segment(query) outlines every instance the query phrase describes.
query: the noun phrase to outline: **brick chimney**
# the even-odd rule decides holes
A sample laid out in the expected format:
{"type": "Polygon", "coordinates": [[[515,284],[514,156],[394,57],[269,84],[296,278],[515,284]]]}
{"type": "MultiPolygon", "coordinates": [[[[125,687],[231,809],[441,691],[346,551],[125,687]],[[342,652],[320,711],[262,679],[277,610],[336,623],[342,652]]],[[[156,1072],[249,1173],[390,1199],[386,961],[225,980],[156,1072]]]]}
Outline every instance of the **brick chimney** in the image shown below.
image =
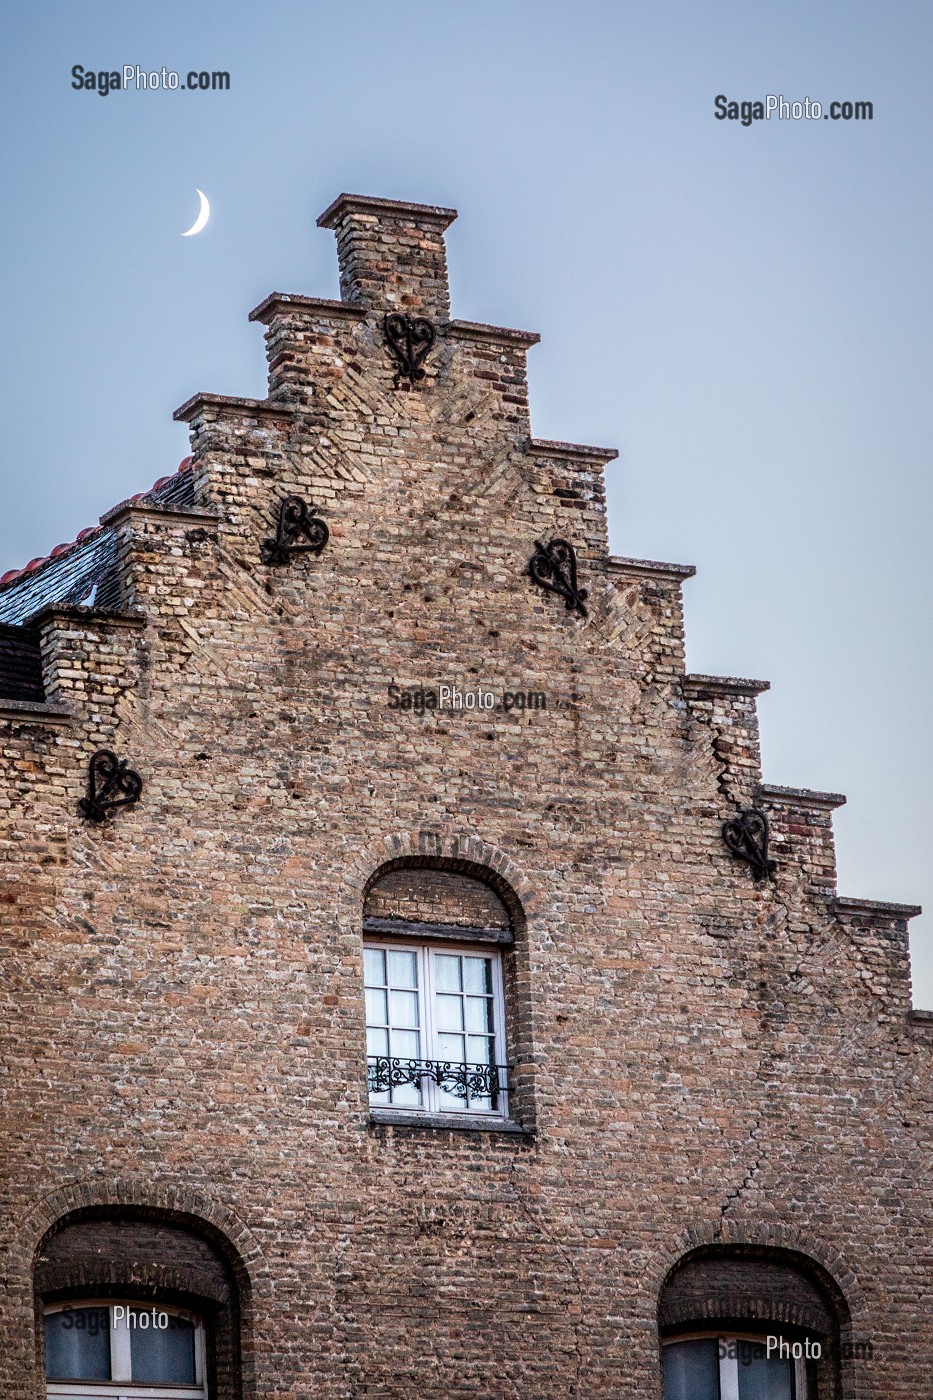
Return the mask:
{"type": "Polygon", "coordinates": [[[449,320],[449,293],[444,232],[458,215],[453,209],[347,194],[341,194],[317,220],[318,226],[336,231],[342,300],[389,311],[412,312],[443,322],[449,320]]]}

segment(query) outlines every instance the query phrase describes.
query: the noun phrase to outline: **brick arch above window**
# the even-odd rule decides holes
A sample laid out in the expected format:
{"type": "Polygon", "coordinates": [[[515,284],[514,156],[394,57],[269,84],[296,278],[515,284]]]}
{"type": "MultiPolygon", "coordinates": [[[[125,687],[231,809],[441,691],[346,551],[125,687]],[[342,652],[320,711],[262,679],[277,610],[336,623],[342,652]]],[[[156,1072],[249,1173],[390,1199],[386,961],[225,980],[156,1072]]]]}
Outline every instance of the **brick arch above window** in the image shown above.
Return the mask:
{"type": "Polygon", "coordinates": [[[524,928],[526,918],[534,912],[537,901],[531,882],[511,858],[500,849],[472,833],[449,833],[415,830],[387,835],[357,851],[349,872],[349,883],[357,890],[362,903],[375,882],[394,870],[410,867],[450,871],[477,880],[493,890],[505,906],[516,932],[524,928]]]}
{"type": "MultiPolygon", "coordinates": [[[[769,1369],[768,1394],[809,1398],[817,1394],[824,1400],[867,1400],[869,1381],[839,1344],[854,1340],[849,1300],[835,1277],[812,1256],[791,1247],[786,1229],[776,1228],[770,1244],[761,1241],[761,1230],[747,1231],[758,1238],[740,1241],[730,1223],[728,1242],[717,1237],[690,1250],[669,1269],[658,1294],[657,1319],[666,1394],[681,1394],[686,1377],[697,1396],[743,1394],[740,1378],[744,1364],[769,1369]],[[787,1352],[769,1356],[768,1337],[775,1348],[783,1341],[787,1352]]],[[[759,1370],[756,1384],[765,1379],[759,1370]]]]}
{"type": "Polygon", "coordinates": [[[103,1212],[121,1216],[156,1219],[188,1228],[214,1245],[228,1262],[243,1301],[263,1285],[259,1266],[262,1253],[258,1240],[234,1211],[197,1190],[171,1184],[160,1185],[123,1178],[79,1180],[59,1189],[39,1200],[24,1221],[18,1236],[18,1250],[30,1275],[39,1266],[42,1248],[50,1237],[73,1222],[103,1212]]]}
{"type": "Polygon", "coordinates": [[[670,1273],[661,1290],[658,1313],[659,1326],[663,1334],[678,1329],[731,1324],[785,1324],[836,1340],[849,1319],[848,1304],[834,1279],[814,1261],[793,1251],[750,1245],[719,1245],[700,1248],[681,1260],[670,1273]]]}
{"type": "Polygon", "coordinates": [[[74,1215],[54,1227],[40,1248],[34,1274],[35,1290],[44,1298],[84,1295],[173,1298],[179,1302],[201,1301],[229,1307],[240,1296],[231,1259],[193,1225],[165,1218],[160,1214],[100,1206],[74,1215]]]}
{"type": "Polygon", "coordinates": [[[646,1288],[658,1299],[667,1280],[684,1260],[708,1247],[749,1248],[795,1255],[802,1262],[807,1262],[832,1281],[844,1299],[850,1323],[854,1331],[868,1324],[870,1310],[856,1273],[841,1249],[831,1246],[804,1230],[785,1224],[763,1224],[730,1221],[725,1230],[720,1218],[687,1228],[666,1246],[658,1249],[648,1258],[642,1277],[646,1288]]]}
{"type": "Polygon", "coordinates": [[[452,930],[484,930],[504,941],[512,939],[512,918],[502,898],[486,880],[445,866],[438,867],[396,862],[382,868],[368,885],[364,902],[364,930],[370,932],[382,925],[415,925],[443,927],[452,930]]]}

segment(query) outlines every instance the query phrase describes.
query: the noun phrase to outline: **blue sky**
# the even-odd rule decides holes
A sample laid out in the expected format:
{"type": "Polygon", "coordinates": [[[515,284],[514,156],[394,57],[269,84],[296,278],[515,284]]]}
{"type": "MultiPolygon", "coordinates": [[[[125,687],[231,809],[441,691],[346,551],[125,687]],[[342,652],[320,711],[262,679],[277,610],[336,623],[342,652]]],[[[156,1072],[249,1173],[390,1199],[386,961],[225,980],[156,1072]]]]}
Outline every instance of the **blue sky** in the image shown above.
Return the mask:
{"type": "MultiPolygon", "coordinates": [[[[170,412],[193,392],[264,393],[263,337],[245,315],[271,289],[336,296],[334,241],[313,220],[341,189],[456,206],[462,214],[448,236],[455,315],[541,331],[529,362],[535,435],[618,446],[622,457],[608,473],[613,551],[698,564],[699,577],[686,586],[690,669],[769,678],[774,687],[760,702],[766,780],[847,792],[850,804],[836,815],[841,893],[933,905],[930,724],[931,662],[931,179],[933,12],[927,2],[798,4],[480,0],[458,3],[214,3],[47,3],[5,8],[2,110],[7,218],[2,229],[4,469],[0,569],[25,564],[178,464],[188,440],[170,412]],[[228,69],[229,93],[95,93],[72,90],[71,67],[119,68],[228,69]],[[720,92],[734,99],[871,100],[874,121],[717,122],[712,102],[720,92]],[[213,218],[198,238],[179,238],[197,212],[196,186],[209,194],[213,218]]],[[[933,916],[914,922],[915,1001],[933,1007],[933,916]]]]}

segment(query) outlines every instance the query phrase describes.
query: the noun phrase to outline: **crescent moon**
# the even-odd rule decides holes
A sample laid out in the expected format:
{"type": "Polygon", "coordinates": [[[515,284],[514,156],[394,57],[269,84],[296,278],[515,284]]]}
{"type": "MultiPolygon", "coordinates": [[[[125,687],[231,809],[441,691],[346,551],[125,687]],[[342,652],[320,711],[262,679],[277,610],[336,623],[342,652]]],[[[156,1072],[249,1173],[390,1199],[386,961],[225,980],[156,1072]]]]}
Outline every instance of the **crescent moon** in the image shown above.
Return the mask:
{"type": "Polygon", "coordinates": [[[199,233],[204,227],[208,221],[210,213],[210,206],[207,198],[201,190],[196,190],[200,200],[200,209],[197,217],[191,228],[180,235],[186,237],[199,233]]]}

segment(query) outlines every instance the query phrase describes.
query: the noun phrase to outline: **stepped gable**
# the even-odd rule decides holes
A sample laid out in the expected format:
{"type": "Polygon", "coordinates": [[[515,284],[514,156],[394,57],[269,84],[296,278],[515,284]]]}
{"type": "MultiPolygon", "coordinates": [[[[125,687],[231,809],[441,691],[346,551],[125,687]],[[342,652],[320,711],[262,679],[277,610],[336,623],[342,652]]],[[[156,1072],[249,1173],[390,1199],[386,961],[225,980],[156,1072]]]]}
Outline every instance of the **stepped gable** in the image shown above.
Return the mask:
{"type": "MultiPolygon", "coordinates": [[[[44,694],[39,631],[28,625],[50,607],[86,605],[112,623],[126,610],[117,561],[119,525],[129,507],[155,505],[172,512],[191,512],[204,527],[217,527],[247,546],[270,526],[267,514],[257,517],[242,475],[279,476],[287,486],[296,439],[315,481],[315,494],[334,509],[343,493],[370,487],[372,448],[356,424],[361,414],[386,466],[409,466],[410,441],[389,419],[390,394],[413,388],[386,355],[386,316],[426,316],[437,328],[424,380],[452,396],[441,416],[432,408],[439,450],[434,466],[451,459],[460,470],[471,454],[497,453],[492,466],[462,489],[465,503],[487,501],[495,513],[515,502],[514,464],[525,464],[524,499],[542,536],[577,532],[580,559],[606,581],[601,598],[590,597],[594,635],[603,647],[629,644],[633,612],[650,619],[638,629],[651,642],[638,656],[648,687],[671,686],[694,726],[707,730],[716,792],[728,810],[757,805],[769,812],[777,854],[806,870],[814,893],[835,899],[835,863],[830,810],[845,798],[765,784],[762,779],[756,702],[768,682],[688,674],[685,669],[681,588],[695,572],[693,566],[611,556],[606,533],[603,469],[618,456],[616,450],[531,436],[524,357],[540,338],[533,332],[451,318],[444,233],[458,213],[455,209],[342,193],[317,220],[336,234],[341,299],[272,292],[248,316],[266,327],[269,380],[265,399],[196,392],[173,415],[190,424],[192,451],[174,472],[104,514],[99,525],[82,531],[75,540],[0,576],[0,699],[37,703],[44,694]],[[209,506],[197,509],[194,463],[209,506]]],[[[409,391],[399,398],[409,408],[416,433],[426,426],[424,396],[409,391]]],[[[134,597],[126,620],[138,626],[159,602],[152,592],[142,603],[134,597]]],[[[915,906],[893,906],[901,923],[915,906]]],[[[836,902],[837,914],[847,913],[850,905],[836,902]]]]}

